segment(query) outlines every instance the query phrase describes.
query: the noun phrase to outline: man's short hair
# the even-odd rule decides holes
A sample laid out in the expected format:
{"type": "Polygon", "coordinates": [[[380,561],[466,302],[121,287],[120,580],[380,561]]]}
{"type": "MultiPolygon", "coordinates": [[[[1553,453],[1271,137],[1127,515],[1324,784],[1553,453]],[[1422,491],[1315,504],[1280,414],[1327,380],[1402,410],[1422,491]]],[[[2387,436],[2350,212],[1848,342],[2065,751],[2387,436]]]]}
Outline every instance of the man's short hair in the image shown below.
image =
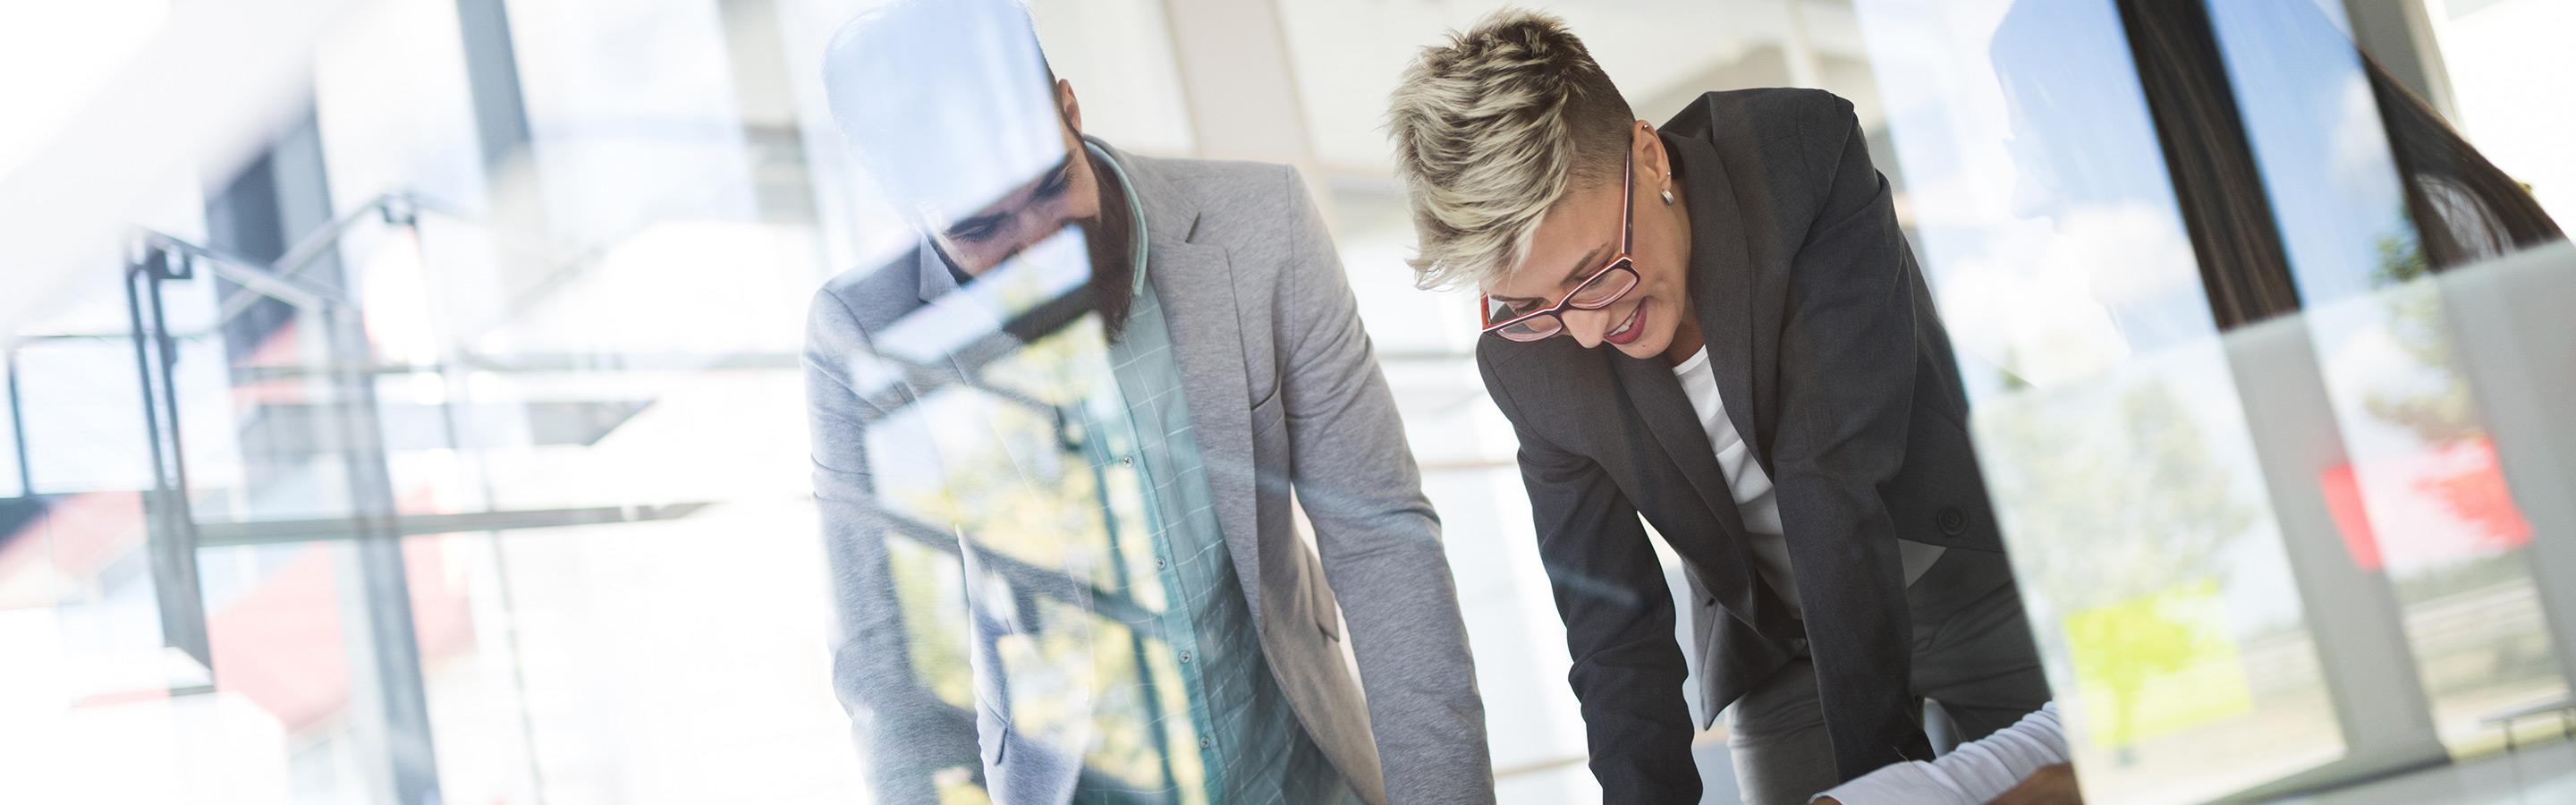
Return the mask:
{"type": "Polygon", "coordinates": [[[1467,282],[1488,286],[1526,258],[1531,236],[1545,214],[1578,182],[1615,181],[1630,143],[1631,109],[1580,40],[1556,16],[1517,9],[1498,11],[1442,45],[1427,47],[1405,71],[1391,98],[1387,126],[1396,148],[1398,172],[1408,189],[1420,246],[1410,261],[1420,288],[1431,289],[1467,282]]]}

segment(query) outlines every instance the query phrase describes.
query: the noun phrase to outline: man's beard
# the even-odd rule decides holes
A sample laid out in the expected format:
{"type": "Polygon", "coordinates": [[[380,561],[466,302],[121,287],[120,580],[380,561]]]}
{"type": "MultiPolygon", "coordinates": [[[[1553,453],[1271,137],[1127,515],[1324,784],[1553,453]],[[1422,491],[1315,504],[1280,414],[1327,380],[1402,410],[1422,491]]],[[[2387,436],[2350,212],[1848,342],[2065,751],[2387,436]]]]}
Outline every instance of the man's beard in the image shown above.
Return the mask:
{"type": "Polygon", "coordinates": [[[1103,325],[1109,337],[1115,339],[1122,333],[1133,304],[1134,247],[1123,234],[1125,229],[1117,220],[1105,220],[1111,214],[1105,211],[1102,217],[1080,220],[1075,224],[1081,229],[1090,266],[1090,280],[1084,292],[1089,294],[1091,306],[1101,316],[1103,325]]]}

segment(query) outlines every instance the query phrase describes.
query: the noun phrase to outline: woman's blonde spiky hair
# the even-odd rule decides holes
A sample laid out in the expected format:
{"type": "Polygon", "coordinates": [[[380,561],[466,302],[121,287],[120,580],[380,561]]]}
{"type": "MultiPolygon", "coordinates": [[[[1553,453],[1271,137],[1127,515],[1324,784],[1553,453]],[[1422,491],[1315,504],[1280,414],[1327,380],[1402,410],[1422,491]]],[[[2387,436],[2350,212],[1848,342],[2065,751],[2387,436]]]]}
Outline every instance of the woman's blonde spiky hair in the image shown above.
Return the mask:
{"type": "Polygon", "coordinates": [[[1616,181],[1629,142],[1630,108],[1579,39],[1556,16],[1519,9],[1498,11],[1441,45],[1427,47],[1405,71],[1390,100],[1387,127],[1396,147],[1398,172],[1408,188],[1420,245],[1411,261],[1420,288],[1434,289],[1467,282],[1488,286],[1526,258],[1530,237],[1545,214],[1578,181],[1616,181]]]}

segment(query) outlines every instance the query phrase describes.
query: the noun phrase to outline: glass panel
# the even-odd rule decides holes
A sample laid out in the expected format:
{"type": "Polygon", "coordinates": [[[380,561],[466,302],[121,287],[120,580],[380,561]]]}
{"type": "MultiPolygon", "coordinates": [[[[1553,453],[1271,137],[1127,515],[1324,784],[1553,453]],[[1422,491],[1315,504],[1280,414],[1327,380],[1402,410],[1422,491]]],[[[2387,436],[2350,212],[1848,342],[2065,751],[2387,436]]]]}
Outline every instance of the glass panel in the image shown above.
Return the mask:
{"type": "Polygon", "coordinates": [[[2320,306],[2402,278],[2385,276],[2387,263],[2413,248],[2405,200],[2369,77],[2339,18],[2309,0],[2265,0],[2261,2],[2211,4],[2211,18],[2249,138],[2291,262],[2292,274],[2304,303],[2320,306]]]}
{"type": "MultiPolygon", "coordinates": [[[[877,0],[512,3],[385,0],[335,15],[234,14],[214,42],[270,31],[272,63],[134,48],[165,14],[32,51],[76,80],[35,100],[40,131],[91,87],[117,90],[97,106],[166,119],[94,67],[181,57],[224,90],[310,101],[322,155],[274,169],[317,170],[347,228],[319,242],[364,327],[335,343],[324,318],[272,302],[227,321],[241,285],[206,275],[166,283],[200,595],[173,610],[153,560],[147,420],[110,237],[59,251],[106,255],[0,312],[20,375],[28,485],[0,472],[1,801],[398,802],[396,770],[426,770],[439,802],[972,802],[989,799],[972,718],[1004,711],[1084,768],[1078,788],[1143,790],[1150,801],[1217,802],[1226,770],[1207,763],[1181,643],[1190,592],[1163,575],[1152,477],[1121,460],[1142,445],[1098,320],[1072,316],[995,341],[995,325],[1086,282],[1061,275],[865,351],[807,341],[816,284],[910,259],[921,241],[853,160],[826,102],[824,49],[841,23],[877,0]],[[882,517],[853,517],[816,484],[805,373],[819,354],[848,361],[851,392],[891,411],[868,432],[882,517]],[[851,715],[856,690],[896,690],[901,706],[870,711],[941,754],[908,768],[851,715]],[[859,645],[836,639],[856,594],[882,595],[896,618],[859,645]],[[165,619],[203,618],[212,668],[166,648],[165,619]],[[482,141],[519,102],[534,142],[482,141]],[[506,34],[469,12],[506,11],[506,34]],[[391,724],[410,701],[427,723],[391,724]]],[[[2325,768],[2376,729],[2326,679],[2382,657],[2350,653],[2356,611],[2456,751],[2475,754],[2509,733],[2474,720],[2505,706],[2564,694],[2570,631],[2569,480],[2576,444],[2551,401],[2574,396],[2567,260],[2421,279],[2406,244],[2381,251],[2405,184],[2320,199],[2329,247],[2293,254],[2325,289],[2306,319],[2221,340],[2214,333],[2111,2],[1853,0],[1557,3],[1650,121],[1710,89],[1819,86],[1853,99],[1955,336],[1978,413],[1975,425],[2095,801],[2207,800],[2325,768]],[[2385,619],[2342,586],[2364,579],[2393,601],[2385,619]]],[[[1331,1],[1257,5],[1243,22],[1281,27],[1297,97],[1247,100],[1296,108],[1313,153],[1296,156],[1326,214],[1445,531],[1487,703],[1502,800],[1595,801],[1558,621],[1531,541],[1511,430],[1482,394],[1472,296],[1418,292],[1400,265],[1414,239],[1378,119],[1402,62],[1492,4],[1331,1]]],[[[2563,103],[2562,7],[2548,0],[2454,0],[2431,8],[2472,139],[2550,205],[2567,210],[2563,103]]],[[[1164,2],[1040,0],[1032,11],[1053,69],[1081,90],[1089,133],[1151,156],[1222,152],[1195,132],[1164,2]]],[[[59,201],[84,234],[141,223],[189,242],[206,242],[200,181],[239,165],[175,163],[276,132],[270,103],[156,138],[146,154],[0,141],[0,165],[65,153],[156,175],[167,199],[110,222],[95,198],[59,201]]],[[[2340,155],[2344,93],[2315,56],[2305,45],[2229,65],[2288,125],[2257,131],[2272,186],[2351,179],[2289,162],[2340,155]]],[[[2217,10],[2262,51],[2279,5],[2217,10]]],[[[1731,790],[1722,734],[1698,751],[1712,800],[1731,790]]]]}
{"type": "Polygon", "coordinates": [[[2127,360],[2216,332],[2117,14],[2109,2],[1945,4],[1864,0],[1857,5],[1873,57],[1872,66],[1889,99],[1889,140],[1904,165],[1913,244],[1928,271],[1973,400],[2025,385],[2049,386],[2085,379],[2127,360]]]}
{"type": "Polygon", "coordinates": [[[2074,756],[2089,802],[2204,801],[2334,760],[2345,749],[2310,621],[2222,345],[2208,338],[2175,345],[2080,382],[2011,390],[1983,402],[1973,415],[1979,453],[2058,701],[2071,717],[2074,756]]]}
{"type": "Polygon", "coordinates": [[[2528,199],[2509,184],[2479,184],[2467,165],[2435,167],[2421,160],[2456,140],[2437,127],[2386,126],[2381,117],[2408,114],[2390,106],[2391,79],[2361,59],[2343,27],[2340,11],[2297,0],[2259,3],[2210,3],[2211,16],[2308,314],[2306,320],[2347,458],[2319,478],[2356,565],[2387,577],[2404,612],[2405,634],[2431,706],[2431,726],[2454,755],[2479,753],[2504,744],[2488,717],[2568,695],[2567,668],[2543,612],[2531,561],[2533,529],[2513,493],[2534,490],[2526,481],[2508,485],[2478,387],[2464,370],[2451,311],[2426,275],[2466,257],[2515,249],[2513,243],[2479,244],[2489,217],[2528,199]],[[2410,216],[2407,186],[2438,201],[2430,218],[2410,216]],[[2445,255],[2429,239],[2454,240],[2465,254],[2445,255]]]}
{"type": "MultiPolygon", "coordinates": [[[[346,226],[312,241],[362,326],[338,341],[315,310],[248,304],[210,274],[167,283],[192,517],[208,544],[196,553],[215,669],[167,679],[143,497],[152,484],[137,372],[114,260],[39,318],[5,322],[20,357],[40,511],[0,513],[0,745],[39,768],[0,781],[0,800],[394,802],[396,785],[435,786],[437,802],[913,801],[875,791],[821,645],[836,607],[811,492],[802,376],[805,311],[818,280],[852,266],[876,266],[913,243],[874,200],[838,206],[817,187],[870,189],[850,173],[838,132],[797,127],[782,98],[819,84],[821,43],[850,11],[824,3],[510,3],[508,40],[535,143],[484,154],[466,47],[492,48],[499,33],[446,3],[396,0],[328,20],[260,17],[244,23],[318,29],[310,77],[323,162],[280,169],[320,170],[346,226]],[[347,461],[361,436],[382,438],[381,463],[347,461]],[[426,713],[424,729],[387,726],[406,699],[426,713]],[[226,306],[257,308],[261,323],[224,328],[226,306]],[[381,470],[381,509],[352,493],[381,470]],[[402,539],[351,540],[364,526],[391,527],[402,539]],[[428,780],[391,780],[406,768],[435,771],[428,780]]],[[[1179,660],[1146,615],[1172,609],[1148,544],[1138,470],[1100,460],[1113,438],[1057,439],[1076,395],[1049,384],[1108,378],[1097,325],[1068,331],[1090,351],[1044,344],[989,367],[985,388],[957,389],[1008,431],[962,447],[1001,447],[989,486],[1022,496],[889,542],[922,682],[961,714],[977,704],[966,574],[952,535],[963,524],[985,536],[1010,595],[981,599],[987,615],[1035,590],[1029,623],[987,648],[1035,687],[1068,656],[1064,679],[1098,683],[1086,706],[1032,687],[1012,702],[1035,723],[1088,734],[1084,765],[1169,801],[1208,801],[1179,660]],[[1028,475],[1012,459],[1056,463],[1028,475]]],[[[1146,151],[1192,148],[1158,3],[1041,8],[1059,70],[1084,82],[1100,131],[1146,151]]],[[[971,743],[963,764],[933,771],[933,787],[967,802],[979,793],[971,743]]],[[[203,227],[181,219],[155,227],[200,242],[203,227]]],[[[179,186],[234,166],[183,166],[179,186]]],[[[175,208],[201,214],[193,186],[175,208]]]]}
{"type": "Polygon", "coordinates": [[[1138,271],[1205,268],[1135,255],[1188,234],[1144,231],[1188,220],[1140,218],[1147,202],[1130,200],[1144,174],[1076,142],[1023,26],[1010,12],[913,6],[829,44],[820,92],[884,208],[912,247],[842,271],[816,291],[805,346],[816,492],[835,584],[837,690],[848,708],[880,802],[951,799],[1203,802],[1256,796],[1303,739],[1262,654],[1193,433],[1164,300],[1138,271]]]}
{"type": "MultiPolygon", "coordinates": [[[[1138,446],[1100,322],[1088,316],[992,352],[976,346],[1000,335],[965,322],[1013,318],[980,316],[955,299],[1009,283],[1019,265],[1006,265],[876,331],[880,355],[927,367],[954,365],[966,376],[906,393],[899,407],[864,425],[865,454],[856,456],[818,449],[817,462],[868,461],[875,511],[827,504],[823,515],[836,540],[883,540],[897,612],[842,608],[844,619],[899,619],[910,646],[904,664],[884,669],[926,688],[956,712],[1006,714],[1024,758],[1077,753],[1086,790],[1131,790],[1196,802],[1212,796],[1193,708],[1182,673],[1188,656],[1169,644],[1169,631],[1189,616],[1165,575],[1167,514],[1151,509],[1138,446]],[[892,528],[875,535],[851,528],[869,517],[892,520],[892,528]]],[[[943,791],[957,790],[956,774],[979,771],[969,753],[923,779],[881,767],[881,785],[928,784],[943,791]]],[[[954,728],[891,726],[892,716],[879,714],[872,740],[932,745],[956,735],[954,728]]],[[[873,713],[899,710],[900,685],[885,679],[844,693],[873,713]]],[[[1025,260],[1079,258],[1072,251],[1036,249],[1025,260]]]]}
{"type": "Polygon", "coordinates": [[[2320,765],[2344,753],[2343,716],[2330,696],[2305,558],[2271,470],[2283,454],[2257,438],[2248,408],[2280,391],[2249,383],[2279,375],[2244,368],[2248,355],[2219,341],[2119,15],[2110,0],[1943,3],[1861,0],[1856,5],[1888,108],[1890,142],[1908,171],[1904,203],[1972,398],[1979,453],[2057,698],[2070,717],[2071,742],[2088,801],[2204,801],[2320,765]]]}

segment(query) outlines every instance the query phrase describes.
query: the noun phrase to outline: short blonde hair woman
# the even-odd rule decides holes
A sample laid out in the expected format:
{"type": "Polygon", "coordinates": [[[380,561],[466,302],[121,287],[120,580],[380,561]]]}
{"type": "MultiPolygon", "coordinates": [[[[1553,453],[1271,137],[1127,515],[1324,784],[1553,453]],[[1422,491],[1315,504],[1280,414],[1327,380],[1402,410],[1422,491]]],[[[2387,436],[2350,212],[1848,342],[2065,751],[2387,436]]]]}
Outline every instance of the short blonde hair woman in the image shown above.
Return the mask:
{"type": "Polygon", "coordinates": [[[1660,127],[1635,117],[1587,46],[1554,16],[1506,10],[1420,54],[1392,96],[1388,123],[1421,241],[1413,267],[1421,286],[1474,285],[1484,323],[1477,353],[1490,395],[1514,425],[1543,561],[1555,584],[1596,773],[1610,802],[1692,802],[1700,794],[1682,688],[1686,665],[1673,640],[1673,601],[1639,519],[1651,522],[1685,561],[1704,701],[1728,709],[1737,775],[1749,803],[1793,802],[1885,764],[1931,755],[1918,702],[1933,700],[1964,741],[2009,725],[2049,699],[1965,429],[1966,405],[1949,344],[1848,101],[1814,89],[1710,91],[1660,127]]]}

